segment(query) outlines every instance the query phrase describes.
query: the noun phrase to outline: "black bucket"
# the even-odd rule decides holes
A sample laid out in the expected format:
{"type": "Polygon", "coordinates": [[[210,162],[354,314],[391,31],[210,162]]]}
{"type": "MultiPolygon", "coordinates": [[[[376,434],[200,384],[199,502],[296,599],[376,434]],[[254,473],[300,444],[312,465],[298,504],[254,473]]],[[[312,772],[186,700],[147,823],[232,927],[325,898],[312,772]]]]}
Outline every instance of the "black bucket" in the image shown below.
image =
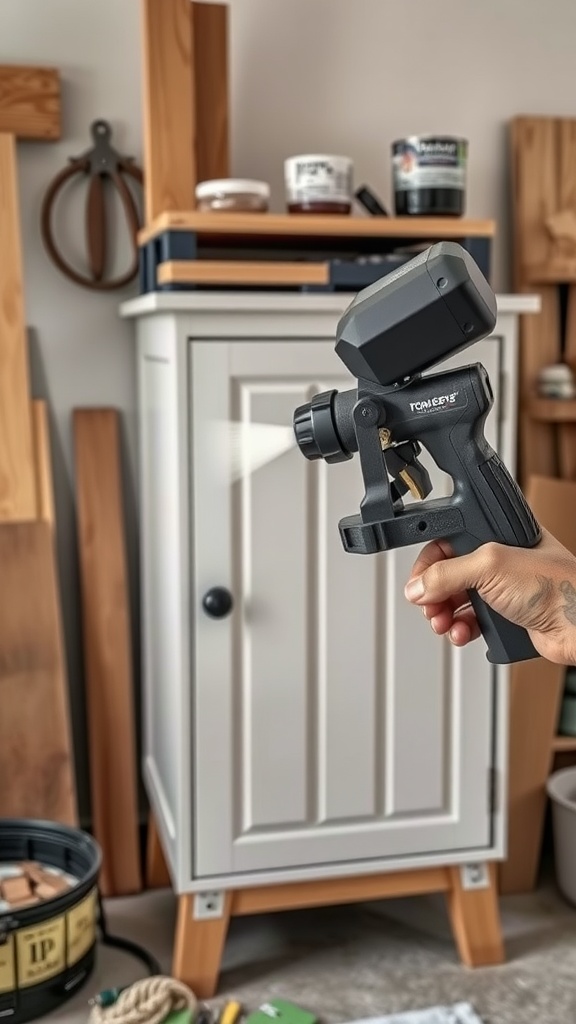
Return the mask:
{"type": "Polygon", "coordinates": [[[395,209],[396,215],[429,216],[461,216],[465,213],[468,143],[465,139],[449,136],[411,136],[392,143],[392,155],[395,209]]]}
{"type": "Polygon", "coordinates": [[[0,1019],[15,1024],[22,1024],[55,1010],[87,980],[94,966],[98,916],[98,877],[101,861],[100,848],[89,835],[78,829],[50,822],[21,819],[0,819],[0,863],[10,861],[35,861],[74,876],[78,882],[70,889],[36,905],[0,912],[0,1019]]]}

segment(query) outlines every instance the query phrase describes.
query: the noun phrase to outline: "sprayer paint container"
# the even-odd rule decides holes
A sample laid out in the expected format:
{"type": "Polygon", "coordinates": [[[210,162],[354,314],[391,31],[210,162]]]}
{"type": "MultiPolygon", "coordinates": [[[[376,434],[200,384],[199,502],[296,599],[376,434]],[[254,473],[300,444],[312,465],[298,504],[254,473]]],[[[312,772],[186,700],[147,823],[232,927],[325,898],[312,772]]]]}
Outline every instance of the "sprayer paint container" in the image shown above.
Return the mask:
{"type": "Polygon", "coordinates": [[[455,137],[426,135],[409,137],[395,141],[392,146],[393,181],[395,205],[396,215],[431,216],[462,216],[465,210],[468,145],[467,140],[455,137]]]}
{"type": "Polygon", "coordinates": [[[55,1010],[85,982],[94,967],[98,911],[97,883],[101,860],[99,847],[90,836],[78,829],[50,822],[15,819],[0,820],[0,876],[10,875],[10,866],[16,862],[31,862],[66,879],[69,886],[65,891],[31,905],[2,905],[0,912],[0,1018],[12,1024],[23,1024],[55,1010]]]}

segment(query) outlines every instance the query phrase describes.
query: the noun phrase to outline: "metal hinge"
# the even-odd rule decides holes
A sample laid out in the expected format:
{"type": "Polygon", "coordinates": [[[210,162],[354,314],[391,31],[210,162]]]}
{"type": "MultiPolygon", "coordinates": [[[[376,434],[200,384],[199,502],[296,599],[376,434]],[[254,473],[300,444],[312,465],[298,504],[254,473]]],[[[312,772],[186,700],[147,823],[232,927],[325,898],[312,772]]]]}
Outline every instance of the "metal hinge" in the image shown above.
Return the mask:
{"type": "Polygon", "coordinates": [[[488,811],[493,814],[498,813],[500,809],[499,792],[499,771],[494,766],[488,768],[488,811]]]}

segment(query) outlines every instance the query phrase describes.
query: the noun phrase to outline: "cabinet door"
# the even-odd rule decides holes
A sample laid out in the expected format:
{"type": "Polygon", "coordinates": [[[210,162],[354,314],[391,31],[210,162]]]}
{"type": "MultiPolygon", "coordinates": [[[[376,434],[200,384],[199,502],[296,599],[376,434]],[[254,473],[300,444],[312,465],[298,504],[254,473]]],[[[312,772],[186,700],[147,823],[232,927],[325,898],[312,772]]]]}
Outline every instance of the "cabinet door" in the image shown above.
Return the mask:
{"type": "MultiPolygon", "coordinates": [[[[354,385],[335,355],[332,341],[241,342],[195,341],[191,343],[193,538],[193,591],[195,803],[195,877],[481,848],[490,844],[488,785],[493,733],[493,678],[482,641],[461,652],[433,634],[420,612],[407,604],[402,592],[417,550],[413,548],[366,557],[347,554],[341,548],[337,520],[357,511],[363,492],[358,458],[334,466],[306,461],[294,446],[238,480],[231,480],[221,450],[215,453],[214,440],[225,423],[242,424],[248,438],[258,436],[263,424],[290,426],[294,408],[320,390],[354,385]],[[211,619],[202,608],[202,597],[212,586],[227,586],[235,599],[231,615],[211,619]]],[[[497,391],[498,342],[491,339],[475,347],[462,361],[482,360],[497,391]]],[[[497,420],[493,410],[487,423],[491,442],[495,445],[497,420]]],[[[433,471],[438,494],[447,493],[444,475],[433,471]]]]}

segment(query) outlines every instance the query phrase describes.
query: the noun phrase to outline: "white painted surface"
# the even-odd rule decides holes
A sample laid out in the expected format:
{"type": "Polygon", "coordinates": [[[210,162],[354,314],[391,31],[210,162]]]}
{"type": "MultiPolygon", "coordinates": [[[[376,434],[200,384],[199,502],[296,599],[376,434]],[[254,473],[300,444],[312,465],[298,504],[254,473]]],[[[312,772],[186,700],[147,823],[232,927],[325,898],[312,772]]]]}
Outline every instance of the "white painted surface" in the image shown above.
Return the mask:
{"type": "MultiPolygon", "coordinates": [[[[158,438],[177,428],[177,458],[162,456],[161,448],[141,431],[143,464],[155,454],[149,470],[143,467],[143,537],[145,599],[148,645],[146,687],[161,687],[172,713],[146,732],[147,782],[179,891],[310,877],[328,877],[427,864],[485,861],[503,853],[506,732],[506,670],[499,671],[495,691],[481,642],[464,652],[449,652],[401,595],[415,551],[411,548],[369,560],[343,554],[336,528],[338,517],[356,510],[360,496],[357,461],[338,467],[312,466],[293,449],[229,488],[212,466],[210,423],[231,417],[289,423],[295,405],[321,386],[349,387],[352,382],[332,350],[337,314],[308,303],[307,315],[272,311],[243,295],[243,309],[235,311],[229,297],[220,310],[148,313],[137,318],[143,420],[149,419],[151,395],[166,423],[153,428],[158,438]],[[235,610],[226,620],[210,620],[201,609],[201,596],[214,584],[234,590],[235,610]],[[488,815],[488,767],[492,762],[497,771],[498,811],[488,815]],[[153,509],[177,493],[178,516],[161,520],[153,509]],[[160,384],[152,355],[170,361],[170,388],[160,384]],[[356,755],[346,763],[340,755],[346,740],[356,755]],[[190,556],[182,524],[191,522],[190,556]]],[[[505,376],[506,416],[498,431],[496,409],[487,422],[489,439],[513,468],[516,314],[500,314],[494,335],[451,362],[481,359],[488,368],[496,395],[500,394],[499,351],[505,376]]],[[[148,693],[146,706],[154,711],[158,697],[148,693]]]]}
{"type": "MultiPolygon", "coordinates": [[[[157,292],[139,296],[122,304],[121,313],[123,317],[134,317],[156,312],[185,312],[221,314],[256,311],[260,317],[264,313],[277,313],[302,315],[325,313],[338,315],[342,313],[354,296],[348,293],[318,294],[307,294],[268,292],[197,292],[157,292]]],[[[540,310],[540,299],[538,295],[506,294],[497,294],[498,315],[509,314],[534,313],[540,310]]]]}
{"type": "MultiPolygon", "coordinates": [[[[295,447],[230,487],[215,476],[210,441],[210,419],[290,425],[294,408],[320,390],[350,387],[350,375],[337,368],[331,341],[216,342],[191,342],[192,472],[194,539],[192,599],[195,642],[195,870],[198,875],[292,867],[488,846],[491,835],[486,780],[492,757],[492,675],[480,644],[458,653],[438,639],[402,594],[417,549],[406,549],[374,558],[354,557],[343,552],[337,528],[339,518],[356,511],[363,493],[358,459],[336,467],[308,463],[295,447]],[[226,619],[212,620],[202,611],[202,595],[213,585],[225,586],[234,594],[235,609],[226,619]]],[[[492,378],[498,381],[498,340],[477,345],[469,357],[483,360],[492,378]]],[[[498,443],[494,415],[488,427],[491,443],[498,443]]]]}

